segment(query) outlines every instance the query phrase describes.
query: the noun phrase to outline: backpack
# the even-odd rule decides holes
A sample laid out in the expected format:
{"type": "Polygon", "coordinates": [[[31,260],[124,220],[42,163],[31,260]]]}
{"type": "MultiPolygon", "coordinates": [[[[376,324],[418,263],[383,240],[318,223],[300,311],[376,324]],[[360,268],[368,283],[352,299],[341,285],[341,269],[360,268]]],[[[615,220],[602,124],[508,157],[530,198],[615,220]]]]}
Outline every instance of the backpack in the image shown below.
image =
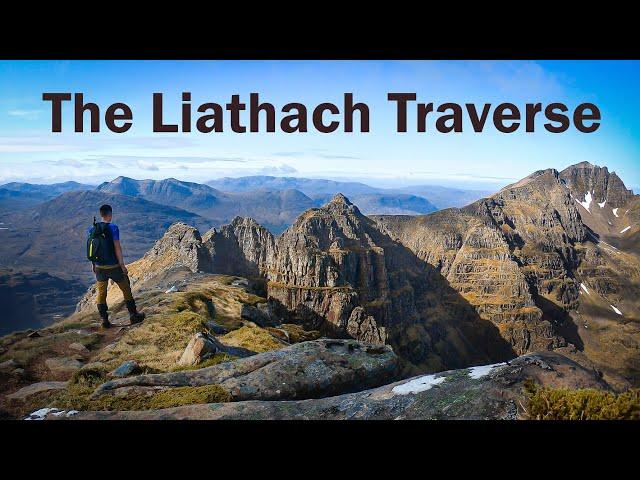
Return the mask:
{"type": "Polygon", "coordinates": [[[87,241],[87,259],[93,262],[104,263],[113,258],[114,254],[114,246],[110,231],[107,226],[109,224],[102,222],[96,222],[95,216],[94,218],[93,226],[91,229],[87,241]]]}

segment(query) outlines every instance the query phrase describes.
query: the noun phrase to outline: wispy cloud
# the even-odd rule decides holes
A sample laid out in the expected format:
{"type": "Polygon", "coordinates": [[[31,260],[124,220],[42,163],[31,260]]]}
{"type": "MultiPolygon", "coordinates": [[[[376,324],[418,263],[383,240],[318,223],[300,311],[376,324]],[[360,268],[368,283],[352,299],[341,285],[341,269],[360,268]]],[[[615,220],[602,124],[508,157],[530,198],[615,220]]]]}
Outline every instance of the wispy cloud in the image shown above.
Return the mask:
{"type": "Polygon", "coordinates": [[[51,163],[62,166],[68,166],[76,168],[81,168],[85,165],[80,160],[68,158],[69,159],[61,159],[51,163]]]}
{"type": "Polygon", "coordinates": [[[257,173],[262,175],[293,174],[298,172],[294,167],[284,164],[276,166],[267,166],[260,169],[257,173]]]}
{"type": "Polygon", "coordinates": [[[148,161],[152,161],[156,163],[165,162],[173,164],[179,163],[183,164],[196,163],[215,163],[219,162],[242,163],[246,163],[248,159],[241,157],[211,156],[150,156],[128,155],[89,155],[87,160],[99,162],[105,160],[129,162],[148,161]]]}
{"type": "Polygon", "coordinates": [[[157,165],[153,162],[149,160],[139,160],[135,163],[140,169],[150,171],[158,171],[159,169],[157,165]]]}
{"type": "Polygon", "coordinates": [[[14,117],[18,117],[30,120],[39,118],[43,111],[44,110],[31,109],[33,110],[25,109],[15,109],[7,111],[7,115],[14,117]]]}
{"type": "Polygon", "coordinates": [[[277,152],[273,153],[273,156],[282,157],[291,157],[304,156],[306,152],[298,151],[284,151],[282,152],[277,152]]]}
{"type": "Polygon", "coordinates": [[[318,157],[326,159],[336,159],[355,160],[359,159],[362,157],[348,155],[334,154],[319,154],[318,157]]]}

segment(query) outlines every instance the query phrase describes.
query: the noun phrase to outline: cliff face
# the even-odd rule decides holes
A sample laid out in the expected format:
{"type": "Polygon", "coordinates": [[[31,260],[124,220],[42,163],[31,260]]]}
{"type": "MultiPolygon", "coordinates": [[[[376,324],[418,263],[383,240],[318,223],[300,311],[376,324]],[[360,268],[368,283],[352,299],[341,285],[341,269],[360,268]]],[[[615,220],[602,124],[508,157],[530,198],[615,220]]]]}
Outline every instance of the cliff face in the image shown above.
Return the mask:
{"type": "MultiPolygon", "coordinates": [[[[390,313],[403,304],[413,305],[413,291],[399,272],[403,267],[410,273],[419,274],[419,268],[399,246],[373,228],[370,220],[365,217],[343,195],[336,195],[330,203],[321,208],[307,211],[278,240],[278,253],[273,264],[267,272],[269,295],[297,312],[305,321],[325,327],[334,334],[343,335],[349,332],[361,332],[370,339],[383,343],[386,338],[385,326],[392,322],[390,313]],[[389,268],[396,270],[399,275],[395,279],[395,285],[390,284],[389,268]],[[361,308],[354,312],[359,305],[367,305],[369,312],[375,314],[376,321],[361,308]],[[390,289],[398,290],[398,295],[392,298],[390,289]]],[[[415,309],[404,308],[403,313],[410,318],[416,317],[415,309]]]]}
{"type": "Polygon", "coordinates": [[[634,196],[632,191],[627,189],[622,181],[615,172],[609,172],[607,167],[603,167],[595,166],[587,162],[583,162],[567,168],[560,173],[560,177],[571,191],[577,200],[584,201],[590,192],[593,204],[605,202],[610,208],[622,207],[634,196]]]}
{"type": "Polygon", "coordinates": [[[381,230],[377,224],[365,216],[342,195],[336,195],[330,203],[321,208],[307,211],[278,239],[278,251],[273,265],[267,273],[269,296],[281,302],[304,322],[334,335],[351,337],[377,343],[390,343],[405,361],[419,368],[443,368],[513,356],[513,351],[490,323],[482,321],[476,312],[436,269],[426,263],[407,247],[381,230]]]}
{"type": "Polygon", "coordinates": [[[573,243],[584,240],[585,229],[567,190],[562,184],[556,171],[546,170],[534,174],[486,199],[481,200],[461,209],[451,209],[420,217],[374,217],[379,227],[414,252],[418,257],[438,270],[455,290],[459,292],[475,309],[481,318],[493,322],[515,351],[520,354],[535,349],[545,349],[563,346],[567,342],[555,331],[553,310],[575,307],[579,287],[571,277],[577,261],[573,243]]]}
{"type": "Polygon", "coordinates": [[[203,236],[203,243],[209,254],[212,262],[211,271],[219,273],[247,276],[258,276],[267,271],[276,253],[276,244],[274,236],[266,229],[250,218],[236,217],[229,225],[225,225],[218,230],[213,228],[203,236]]]}

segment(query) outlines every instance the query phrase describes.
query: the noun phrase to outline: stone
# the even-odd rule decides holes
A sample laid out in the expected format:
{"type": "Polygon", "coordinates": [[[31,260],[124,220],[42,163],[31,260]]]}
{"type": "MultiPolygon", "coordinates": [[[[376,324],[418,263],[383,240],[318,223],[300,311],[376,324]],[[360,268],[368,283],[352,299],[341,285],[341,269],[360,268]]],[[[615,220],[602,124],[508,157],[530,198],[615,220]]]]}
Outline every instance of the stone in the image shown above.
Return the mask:
{"type": "Polygon", "coordinates": [[[82,363],[78,360],[74,358],[70,357],[56,357],[54,358],[50,358],[45,360],[45,364],[50,371],[55,374],[70,374],[75,372],[82,367],[82,363]]]}
{"type": "Polygon", "coordinates": [[[273,314],[269,303],[264,302],[262,303],[258,303],[254,305],[243,304],[241,308],[241,318],[254,322],[257,325],[262,327],[273,326],[277,325],[281,323],[279,318],[273,314]]]}
{"type": "Polygon", "coordinates": [[[134,375],[141,372],[142,370],[138,363],[132,360],[128,360],[130,361],[126,361],[114,370],[108,374],[109,377],[118,378],[122,378],[134,375]]]}
{"type": "Polygon", "coordinates": [[[191,338],[178,362],[178,365],[187,366],[195,365],[212,356],[218,351],[218,342],[203,333],[198,333],[191,338]]]}
{"type": "Polygon", "coordinates": [[[11,400],[17,400],[22,401],[26,399],[30,396],[43,392],[51,391],[56,390],[60,390],[66,388],[68,382],[56,381],[45,381],[43,382],[39,382],[23,387],[17,391],[11,394],[7,395],[7,398],[11,400]]]}
{"type": "Polygon", "coordinates": [[[0,371],[3,372],[9,372],[15,369],[16,368],[20,367],[20,364],[13,359],[8,359],[0,364],[0,371]]]}
{"type": "Polygon", "coordinates": [[[69,349],[83,354],[87,354],[90,352],[89,351],[86,346],[78,342],[73,342],[75,343],[71,343],[68,347],[69,349]]]}
{"type": "Polygon", "coordinates": [[[206,321],[205,324],[206,328],[212,332],[214,334],[218,335],[222,335],[228,333],[229,331],[227,328],[219,324],[214,321],[206,321]]]}
{"type": "Polygon", "coordinates": [[[222,363],[201,369],[179,372],[143,375],[107,382],[97,388],[93,395],[97,396],[107,393],[115,393],[121,388],[175,387],[184,386],[219,385],[229,392],[233,400],[271,400],[316,398],[361,390],[384,384],[396,378],[398,371],[398,359],[389,346],[367,344],[353,340],[337,340],[321,339],[296,344],[280,349],[254,355],[243,359],[222,363]]]}

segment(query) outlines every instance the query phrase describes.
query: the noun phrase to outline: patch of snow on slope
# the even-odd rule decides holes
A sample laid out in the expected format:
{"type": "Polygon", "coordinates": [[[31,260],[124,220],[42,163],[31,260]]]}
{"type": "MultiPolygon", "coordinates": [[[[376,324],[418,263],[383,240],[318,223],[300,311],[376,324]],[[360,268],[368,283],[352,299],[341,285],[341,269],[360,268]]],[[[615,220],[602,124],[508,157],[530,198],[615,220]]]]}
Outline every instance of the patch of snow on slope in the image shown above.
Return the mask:
{"type": "Polygon", "coordinates": [[[391,391],[395,394],[405,395],[411,393],[416,394],[428,390],[434,386],[443,382],[447,378],[443,376],[436,378],[434,374],[416,378],[405,383],[394,387],[391,391]]]}
{"type": "Polygon", "coordinates": [[[584,202],[580,201],[576,199],[577,202],[583,206],[586,210],[590,212],[590,206],[593,199],[591,192],[587,192],[584,197],[585,198],[584,202]]]}
{"type": "Polygon", "coordinates": [[[604,208],[605,204],[606,204],[606,200],[605,199],[602,203],[598,203],[598,204],[600,208],[604,208]]]}
{"type": "Polygon", "coordinates": [[[580,285],[583,290],[584,290],[587,295],[591,295],[590,294],[587,288],[584,284],[585,283],[581,283],[580,285]]]}
{"type": "Polygon", "coordinates": [[[494,368],[505,365],[507,364],[503,362],[504,363],[498,363],[489,365],[479,366],[475,366],[471,368],[469,372],[469,376],[473,379],[478,379],[483,377],[490,373],[494,368]]]}
{"type": "Polygon", "coordinates": [[[614,306],[612,305],[610,305],[611,307],[614,311],[616,313],[619,315],[622,315],[622,312],[614,306]]]}
{"type": "Polygon", "coordinates": [[[628,226],[621,231],[619,232],[622,234],[629,230],[631,227],[632,226],[628,226]]]}
{"type": "Polygon", "coordinates": [[[619,218],[618,214],[617,211],[618,213],[618,208],[613,208],[612,211],[615,217],[619,218]]]}
{"type": "Polygon", "coordinates": [[[44,420],[45,417],[50,413],[56,414],[56,412],[61,412],[61,410],[56,408],[43,408],[33,412],[26,417],[25,420],[44,420]]]}

